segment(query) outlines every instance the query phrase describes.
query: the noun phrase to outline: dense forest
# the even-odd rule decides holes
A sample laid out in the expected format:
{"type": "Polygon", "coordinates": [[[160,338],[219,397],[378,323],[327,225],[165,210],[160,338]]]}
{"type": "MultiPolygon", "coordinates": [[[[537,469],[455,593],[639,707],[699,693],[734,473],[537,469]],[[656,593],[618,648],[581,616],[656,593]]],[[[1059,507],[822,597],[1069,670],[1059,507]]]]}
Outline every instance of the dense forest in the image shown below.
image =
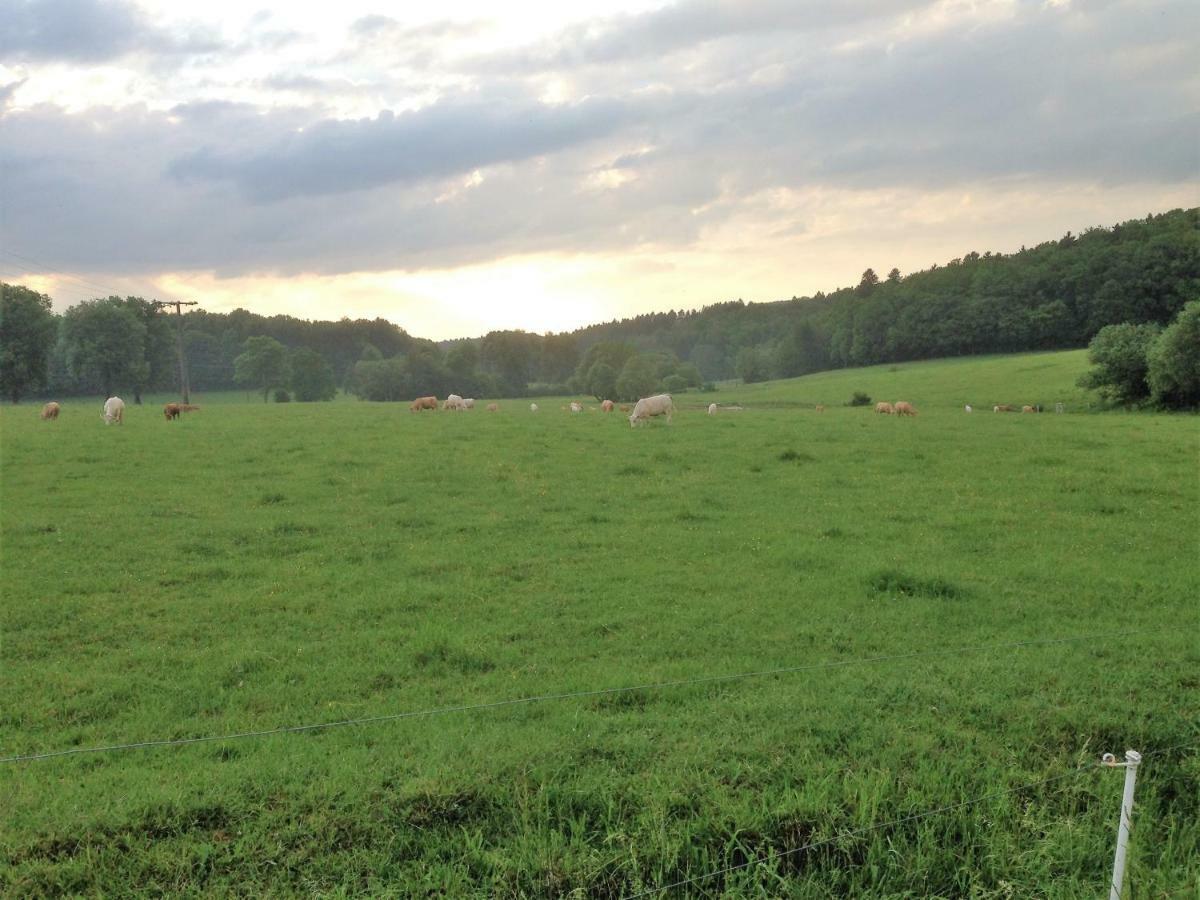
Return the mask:
{"type": "Polygon", "coordinates": [[[914,274],[864,272],[858,284],[814,296],[767,303],[721,302],[696,310],[647,314],[555,335],[498,330],[482,337],[437,343],[414,337],[386,320],[307,321],[286,316],[265,317],[240,309],[227,314],[193,310],[179,319],[142,298],[97,298],[55,315],[49,298],[17,285],[3,285],[0,306],[0,388],[14,402],[23,395],[61,396],[171,390],[179,388],[176,342],[180,324],[192,391],[200,392],[245,387],[298,399],[325,399],[338,387],[369,399],[400,400],[426,393],[501,396],[554,392],[628,398],[662,387],[675,391],[733,377],[755,381],[834,368],[959,355],[1083,347],[1104,327],[1122,323],[1167,325],[1189,301],[1200,298],[1200,210],[1194,207],[1089,230],[1007,254],[975,251],[914,274]]]}

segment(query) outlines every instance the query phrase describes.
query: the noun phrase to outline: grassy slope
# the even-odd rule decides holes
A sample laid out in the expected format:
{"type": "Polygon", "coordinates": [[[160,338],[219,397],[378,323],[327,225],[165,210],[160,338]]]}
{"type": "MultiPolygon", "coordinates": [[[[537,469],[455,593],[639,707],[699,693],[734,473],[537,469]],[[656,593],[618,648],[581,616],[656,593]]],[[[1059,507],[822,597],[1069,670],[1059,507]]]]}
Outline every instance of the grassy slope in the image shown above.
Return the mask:
{"type": "MultiPolygon", "coordinates": [[[[1165,747],[1196,735],[1197,420],[1180,416],[963,416],[961,403],[1071,401],[1082,358],[1073,353],[928,363],[825,374],[715,395],[750,407],[713,418],[685,411],[672,426],[630,430],[621,419],[507,402],[500,414],[412,415],[398,405],[214,405],[171,425],[153,408],[131,408],[123,428],[105,428],[88,405],[67,405],[59,423],[40,423],[29,406],[0,411],[4,585],[0,751],[8,753],[270,727],[494,699],[980,644],[1133,629],[1153,630],[1127,639],[914,659],[294,735],[5,765],[0,887],[14,895],[74,891],[353,892],[555,896],[573,889],[611,897],[1061,772],[1105,750],[1165,747]],[[922,416],[904,421],[839,406],[855,390],[916,403],[922,416]],[[781,405],[831,403],[824,415],[781,405]]],[[[1096,895],[1107,877],[1120,775],[1094,772],[825,846],[693,887],[726,894],[1096,895]]],[[[1135,875],[1144,891],[1176,889],[1200,879],[1196,749],[1148,759],[1140,786],[1135,875]]]]}

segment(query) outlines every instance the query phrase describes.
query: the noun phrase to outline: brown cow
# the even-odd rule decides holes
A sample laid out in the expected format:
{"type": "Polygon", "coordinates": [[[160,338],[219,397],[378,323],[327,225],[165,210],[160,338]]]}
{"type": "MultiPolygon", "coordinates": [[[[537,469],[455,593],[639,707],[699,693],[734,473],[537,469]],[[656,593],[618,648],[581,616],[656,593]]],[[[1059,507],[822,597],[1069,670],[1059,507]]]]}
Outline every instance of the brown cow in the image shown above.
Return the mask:
{"type": "Polygon", "coordinates": [[[917,412],[910,402],[902,401],[897,401],[894,405],[895,414],[899,416],[917,416],[917,412]]]}
{"type": "Polygon", "coordinates": [[[1032,406],[1026,405],[1022,407],[1022,413],[1034,413],[1038,411],[1032,406]]]}
{"type": "Polygon", "coordinates": [[[815,404],[815,411],[819,413],[824,412],[826,408],[823,404],[815,404]]]}
{"type": "Polygon", "coordinates": [[[436,396],[417,397],[410,406],[410,412],[417,412],[428,409],[436,411],[438,407],[438,400],[436,396]]]}
{"type": "Polygon", "coordinates": [[[878,402],[875,407],[875,412],[879,414],[886,414],[890,415],[895,414],[895,410],[891,403],[885,402],[878,402]]]}
{"type": "Polygon", "coordinates": [[[164,416],[167,421],[178,419],[181,413],[181,405],[176,403],[168,403],[163,407],[164,416]]]}
{"type": "Polygon", "coordinates": [[[601,408],[603,412],[608,413],[613,411],[614,407],[613,401],[606,399],[601,404],[601,408]]]}
{"type": "Polygon", "coordinates": [[[486,408],[490,412],[494,412],[499,410],[498,404],[493,402],[488,404],[486,408]]]}
{"type": "Polygon", "coordinates": [[[1004,404],[994,406],[994,413],[1007,412],[1015,412],[1015,406],[1004,404]]]}
{"type": "Polygon", "coordinates": [[[629,412],[633,407],[629,404],[620,404],[619,408],[621,412],[629,412]]]}
{"type": "Polygon", "coordinates": [[[57,420],[60,410],[60,405],[56,402],[51,401],[45,404],[42,409],[40,416],[41,420],[57,420]]]}

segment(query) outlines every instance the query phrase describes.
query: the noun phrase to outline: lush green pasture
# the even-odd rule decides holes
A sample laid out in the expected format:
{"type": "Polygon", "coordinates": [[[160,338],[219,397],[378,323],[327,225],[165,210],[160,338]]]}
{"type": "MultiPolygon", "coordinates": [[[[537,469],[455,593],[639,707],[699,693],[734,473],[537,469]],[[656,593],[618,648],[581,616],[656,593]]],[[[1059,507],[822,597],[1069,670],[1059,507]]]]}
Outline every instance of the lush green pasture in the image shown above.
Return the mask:
{"type": "Polygon", "coordinates": [[[818,846],[701,881],[675,893],[706,896],[1097,897],[1107,890],[1122,773],[1095,770],[1012,792],[1005,789],[1059,776],[1107,751],[1163,749],[1142,766],[1131,866],[1137,898],[1200,887],[1200,643],[1197,639],[1200,432],[1195,416],[962,414],[961,404],[1071,402],[1080,354],[1050,354],[843,372],[683,399],[698,407],[636,431],[620,416],[562,413],[559,400],[503,402],[500,413],[410,414],[403,405],[203,403],[203,410],[167,424],[156,406],[129,407],[124,426],[104,427],[97,402],[67,403],[58,423],[40,423],[33,405],[1,409],[3,601],[0,755],[235,732],[563,692],[917,653],[915,657],[257,738],[0,764],[0,889],[10,895],[159,893],[618,897],[834,837],[818,846]],[[914,402],[922,415],[904,421],[841,405],[854,390],[914,402]],[[936,650],[1126,631],[1139,634],[939,656],[936,650]],[[856,834],[850,832],[983,796],[983,801],[856,834]],[[697,409],[712,397],[748,407],[709,418],[697,409]]]}

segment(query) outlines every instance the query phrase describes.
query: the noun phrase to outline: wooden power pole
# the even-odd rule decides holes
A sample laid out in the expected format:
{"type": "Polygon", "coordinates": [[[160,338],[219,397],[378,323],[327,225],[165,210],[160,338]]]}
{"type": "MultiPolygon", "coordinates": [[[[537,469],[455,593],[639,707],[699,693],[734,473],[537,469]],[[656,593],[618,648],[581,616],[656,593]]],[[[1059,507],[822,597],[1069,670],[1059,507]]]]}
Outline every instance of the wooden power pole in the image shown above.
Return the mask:
{"type": "Polygon", "coordinates": [[[174,306],[177,314],[177,350],[179,367],[181,396],[184,404],[190,404],[190,388],[183,339],[183,331],[182,306],[193,306],[199,303],[195,301],[159,301],[155,300],[154,305],[159,308],[174,306]]]}

